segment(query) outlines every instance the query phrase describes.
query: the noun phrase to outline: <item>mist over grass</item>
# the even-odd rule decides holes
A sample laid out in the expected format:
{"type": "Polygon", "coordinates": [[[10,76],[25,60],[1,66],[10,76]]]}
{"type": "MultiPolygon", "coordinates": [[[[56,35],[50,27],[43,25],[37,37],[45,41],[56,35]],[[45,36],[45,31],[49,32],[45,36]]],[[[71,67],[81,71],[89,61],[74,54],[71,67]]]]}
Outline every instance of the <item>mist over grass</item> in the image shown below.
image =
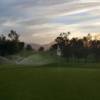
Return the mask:
{"type": "Polygon", "coordinates": [[[70,59],[68,62],[65,58],[57,56],[51,52],[35,52],[31,51],[25,52],[27,51],[23,51],[19,53],[18,54],[9,56],[6,58],[0,58],[3,59],[3,63],[1,65],[0,63],[0,100],[100,100],[100,63],[92,63],[81,61],[80,62],[73,59],[74,60],[70,59]],[[12,63],[4,63],[7,59],[8,62],[8,60],[12,63]]]}

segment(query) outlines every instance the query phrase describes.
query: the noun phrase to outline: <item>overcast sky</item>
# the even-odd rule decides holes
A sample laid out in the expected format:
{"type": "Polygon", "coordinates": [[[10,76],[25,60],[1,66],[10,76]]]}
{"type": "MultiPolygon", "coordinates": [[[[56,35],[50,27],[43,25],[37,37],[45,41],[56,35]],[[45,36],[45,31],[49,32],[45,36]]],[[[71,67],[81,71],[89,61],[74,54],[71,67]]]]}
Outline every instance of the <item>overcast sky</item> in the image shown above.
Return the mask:
{"type": "Polygon", "coordinates": [[[86,35],[88,33],[95,34],[99,34],[100,32],[100,0],[0,0],[0,34],[9,32],[9,30],[13,29],[17,31],[20,35],[22,40],[29,43],[33,43],[46,44],[50,42],[61,32],[65,32],[70,31],[72,34],[72,36],[76,36],[74,37],[86,35]]]}

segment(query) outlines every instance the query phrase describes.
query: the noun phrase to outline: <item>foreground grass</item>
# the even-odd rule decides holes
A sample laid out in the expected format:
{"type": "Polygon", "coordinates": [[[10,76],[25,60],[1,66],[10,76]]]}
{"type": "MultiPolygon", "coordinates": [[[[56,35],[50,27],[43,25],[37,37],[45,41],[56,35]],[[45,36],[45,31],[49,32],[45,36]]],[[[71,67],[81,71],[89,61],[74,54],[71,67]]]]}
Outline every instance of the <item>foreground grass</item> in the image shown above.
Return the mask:
{"type": "Polygon", "coordinates": [[[64,64],[63,66],[54,64],[51,65],[47,65],[40,67],[37,68],[32,66],[28,66],[6,65],[1,65],[0,68],[0,100],[100,100],[100,70],[99,68],[100,64],[84,64],[86,65],[80,64],[64,64]],[[94,69],[93,67],[94,65],[94,69]]]}

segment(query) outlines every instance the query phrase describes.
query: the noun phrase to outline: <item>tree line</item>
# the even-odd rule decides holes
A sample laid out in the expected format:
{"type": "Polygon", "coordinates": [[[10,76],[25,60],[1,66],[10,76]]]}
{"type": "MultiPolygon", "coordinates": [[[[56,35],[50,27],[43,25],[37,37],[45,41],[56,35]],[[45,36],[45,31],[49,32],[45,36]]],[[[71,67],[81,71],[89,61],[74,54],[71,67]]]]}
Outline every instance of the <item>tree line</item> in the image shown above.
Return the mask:
{"type": "Polygon", "coordinates": [[[85,61],[91,60],[92,61],[100,61],[100,40],[96,40],[96,39],[93,40],[91,35],[89,34],[81,39],[77,38],[68,39],[70,38],[68,38],[71,33],[69,32],[67,33],[61,33],[55,40],[56,42],[53,46],[52,44],[51,50],[57,50],[58,46],[60,48],[62,56],[66,58],[68,60],[72,58],[79,59],[79,60],[81,59],[85,59],[85,61]]]}
{"type": "Polygon", "coordinates": [[[13,30],[11,30],[7,35],[1,34],[0,37],[0,56],[5,56],[9,55],[14,54],[20,51],[24,48],[24,42],[22,42],[19,40],[19,36],[17,32],[13,30]]]}

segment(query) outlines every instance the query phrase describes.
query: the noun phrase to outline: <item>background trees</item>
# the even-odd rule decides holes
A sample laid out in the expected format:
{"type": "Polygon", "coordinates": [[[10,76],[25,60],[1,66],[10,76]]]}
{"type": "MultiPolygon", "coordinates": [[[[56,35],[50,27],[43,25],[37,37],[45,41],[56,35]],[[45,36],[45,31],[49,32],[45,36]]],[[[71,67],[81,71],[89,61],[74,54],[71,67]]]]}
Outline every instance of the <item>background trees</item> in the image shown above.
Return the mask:
{"type": "Polygon", "coordinates": [[[38,51],[43,52],[45,48],[42,46],[38,49],[38,51]]]}
{"type": "Polygon", "coordinates": [[[31,45],[29,44],[27,44],[26,49],[26,50],[31,51],[33,51],[33,49],[31,45]]]}
{"type": "Polygon", "coordinates": [[[20,51],[24,48],[24,42],[20,42],[19,40],[19,36],[17,32],[13,30],[11,30],[9,34],[8,35],[8,36],[1,35],[0,38],[0,56],[7,56],[7,55],[16,53],[20,51]]]}
{"type": "Polygon", "coordinates": [[[89,34],[81,39],[77,38],[75,38],[69,39],[68,37],[71,33],[70,32],[66,33],[61,33],[55,40],[56,42],[57,43],[52,46],[53,49],[57,49],[58,45],[60,47],[62,54],[62,56],[68,59],[75,57],[73,58],[77,59],[81,60],[79,59],[84,59],[85,61],[89,60],[88,61],[92,59],[92,60],[94,59],[96,61],[100,61],[100,40],[92,40],[92,36],[89,34]],[[56,44],[56,48],[55,46],[56,44]]]}
{"type": "Polygon", "coordinates": [[[12,42],[13,41],[18,42],[19,40],[19,36],[17,32],[13,30],[11,30],[9,34],[8,35],[8,36],[12,42]]]}

